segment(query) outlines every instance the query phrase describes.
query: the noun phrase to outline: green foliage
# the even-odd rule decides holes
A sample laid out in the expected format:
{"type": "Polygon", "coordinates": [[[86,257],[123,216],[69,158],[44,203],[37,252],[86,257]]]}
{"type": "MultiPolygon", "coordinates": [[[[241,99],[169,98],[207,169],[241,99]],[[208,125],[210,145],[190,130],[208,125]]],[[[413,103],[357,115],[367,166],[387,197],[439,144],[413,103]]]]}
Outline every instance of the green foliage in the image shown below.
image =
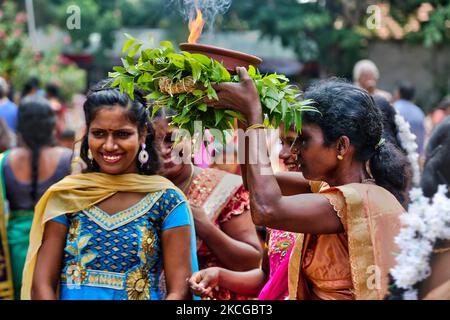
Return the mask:
{"type": "Polygon", "coordinates": [[[65,99],[69,99],[75,93],[84,90],[86,83],[86,72],[78,67],[74,64],[64,64],[60,56],[61,48],[56,47],[43,53],[36,52],[32,49],[27,35],[25,32],[26,17],[24,12],[18,11],[18,7],[14,1],[5,1],[0,7],[0,75],[6,78],[13,84],[16,91],[21,91],[26,81],[31,77],[36,77],[40,79],[42,83],[54,83],[60,86],[61,92],[65,99]]]}
{"type": "MultiPolygon", "coordinates": [[[[192,54],[188,52],[177,53],[171,43],[167,41],[160,42],[161,48],[151,48],[142,50],[138,59],[132,58],[142,44],[128,35],[129,40],[125,43],[123,51],[128,53],[122,60],[123,66],[115,66],[114,71],[109,74],[113,79],[112,85],[117,86],[134,98],[135,84],[140,89],[150,93],[146,98],[155,100],[153,114],[161,107],[166,107],[177,111],[177,115],[173,117],[173,123],[179,127],[187,129],[190,133],[194,133],[194,121],[201,121],[206,128],[215,128],[222,130],[233,128],[235,119],[245,120],[241,113],[230,110],[220,110],[206,106],[205,99],[218,99],[213,84],[225,82],[239,82],[239,77],[230,75],[222,64],[202,54],[192,54]],[[164,93],[160,88],[160,82],[161,78],[168,78],[172,84],[185,80],[190,76],[198,89],[188,92],[164,93]]],[[[297,131],[301,131],[301,111],[317,111],[312,105],[312,101],[299,101],[300,91],[295,87],[288,84],[289,79],[282,75],[273,74],[261,75],[259,71],[251,66],[249,70],[249,75],[254,81],[260,97],[267,126],[279,127],[281,121],[285,121],[287,130],[293,124],[297,131]]]]}
{"type": "MultiPolygon", "coordinates": [[[[420,30],[417,32],[410,32],[406,34],[405,39],[411,43],[421,44],[428,48],[435,47],[440,45],[449,43],[450,35],[450,29],[448,23],[450,20],[450,1],[446,0],[431,0],[426,2],[432,5],[434,9],[430,13],[428,20],[420,22],[420,30]]],[[[401,1],[399,0],[391,0],[391,6],[390,13],[402,26],[407,24],[409,18],[416,15],[419,7],[423,5],[424,1],[414,0],[401,1]]]]}
{"type": "Polygon", "coordinates": [[[329,74],[337,74],[349,77],[354,63],[365,55],[366,45],[364,38],[354,27],[362,21],[363,16],[361,11],[366,1],[318,1],[314,3],[300,3],[296,0],[250,0],[248,1],[234,1],[229,12],[223,19],[223,27],[232,30],[244,25],[249,29],[259,29],[263,36],[271,38],[279,37],[284,46],[292,48],[301,62],[319,61],[325,72],[329,74]],[[346,8],[345,4],[352,2],[355,9],[351,12],[352,20],[347,19],[345,15],[346,8]],[[345,22],[341,29],[337,29],[334,24],[339,18],[345,22]],[[236,20],[240,21],[244,20],[247,24],[234,24],[236,20]]]}
{"type": "Polygon", "coordinates": [[[6,1],[2,4],[0,4],[0,75],[1,75],[9,79],[13,78],[17,70],[15,69],[14,62],[16,58],[27,44],[27,40],[25,35],[26,21],[26,16],[24,12],[19,12],[16,4],[12,1],[6,1]]]}
{"type": "Polygon", "coordinates": [[[56,85],[60,88],[60,92],[63,98],[70,101],[71,97],[75,94],[84,91],[86,87],[87,75],[85,70],[81,69],[75,64],[64,64],[60,55],[60,50],[57,48],[38,55],[34,54],[30,48],[25,48],[16,58],[14,65],[16,71],[12,81],[17,89],[21,90],[26,81],[31,77],[35,77],[39,79],[42,84],[52,83],[56,85]]]}
{"type": "MultiPolygon", "coordinates": [[[[217,16],[214,28],[217,31],[225,31],[260,30],[264,37],[280,37],[283,45],[294,49],[302,62],[319,61],[325,73],[351,77],[351,69],[356,61],[366,56],[367,45],[373,33],[366,26],[368,5],[381,3],[381,1],[365,0],[347,0],[319,1],[308,3],[300,3],[296,0],[234,0],[227,14],[217,16]]],[[[65,30],[66,13],[67,5],[74,3],[82,9],[82,29],[69,31],[78,50],[84,50],[88,46],[90,33],[96,32],[102,35],[101,49],[112,47],[114,32],[121,27],[164,28],[172,40],[181,41],[187,38],[187,21],[180,14],[174,4],[177,1],[161,0],[77,0],[48,0],[39,2],[38,21],[52,21],[65,30]]],[[[406,41],[421,44],[427,47],[435,47],[449,43],[450,31],[448,24],[450,17],[450,2],[446,0],[427,0],[435,9],[430,15],[429,21],[422,22],[420,31],[406,34],[406,41]]],[[[402,25],[406,24],[410,16],[415,14],[424,1],[416,0],[391,0],[382,2],[390,4],[390,14],[402,25]]],[[[101,62],[106,61],[100,54],[95,61],[101,62]]]]}
{"type": "Polygon", "coordinates": [[[92,33],[97,33],[101,35],[100,45],[101,49],[110,48],[114,45],[115,37],[115,32],[123,26],[122,15],[119,5],[125,6],[128,1],[116,0],[104,0],[100,1],[84,0],[47,0],[45,1],[39,1],[39,4],[35,1],[36,20],[38,25],[47,24],[51,24],[57,26],[61,29],[66,31],[72,40],[72,49],[78,52],[82,52],[90,47],[90,38],[92,33]],[[67,29],[67,22],[72,13],[66,10],[72,5],[77,5],[80,9],[80,19],[81,25],[79,29],[67,29]]]}

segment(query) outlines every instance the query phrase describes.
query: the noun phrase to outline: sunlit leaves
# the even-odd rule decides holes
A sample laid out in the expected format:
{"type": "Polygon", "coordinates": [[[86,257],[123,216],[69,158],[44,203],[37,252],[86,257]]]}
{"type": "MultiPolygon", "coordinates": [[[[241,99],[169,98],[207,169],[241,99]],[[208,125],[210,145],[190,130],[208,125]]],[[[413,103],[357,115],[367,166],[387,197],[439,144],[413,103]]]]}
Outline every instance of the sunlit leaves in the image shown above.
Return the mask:
{"type": "MultiPolygon", "coordinates": [[[[123,52],[127,52],[126,56],[121,59],[123,66],[115,66],[109,76],[114,77],[113,86],[117,86],[134,98],[135,85],[141,89],[151,93],[145,98],[152,100],[155,106],[153,112],[162,106],[173,109],[178,112],[172,119],[174,124],[193,133],[193,121],[201,121],[205,127],[226,130],[232,128],[236,120],[245,121],[244,115],[232,110],[219,110],[209,107],[204,99],[218,100],[218,96],[213,84],[225,82],[240,82],[237,75],[231,76],[222,64],[202,54],[185,52],[177,53],[170,42],[166,41],[160,42],[160,48],[150,48],[141,50],[137,60],[133,57],[141,48],[141,43],[127,34],[128,40],[124,43],[123,52]],[[184,90],[167,93],[161,91],[158,83],[163,77],[169,80],[170,84],[183,87],[185,79],[190,76],[197,87],[193,90],[184,90]]],[[[293,125],[297,131],[301,130],[303,111],[318,111],[311,105],[312,101],[300,101],[301,93],[299,89],[289,84],[289,79],[283,75],[275,74],[261,75],[258,69],[250,65],[248,72],[254,82],[260,97],[266,124],[272,127],[278,127],[282,121],[286,122],[286,129],[293,125]]]]}

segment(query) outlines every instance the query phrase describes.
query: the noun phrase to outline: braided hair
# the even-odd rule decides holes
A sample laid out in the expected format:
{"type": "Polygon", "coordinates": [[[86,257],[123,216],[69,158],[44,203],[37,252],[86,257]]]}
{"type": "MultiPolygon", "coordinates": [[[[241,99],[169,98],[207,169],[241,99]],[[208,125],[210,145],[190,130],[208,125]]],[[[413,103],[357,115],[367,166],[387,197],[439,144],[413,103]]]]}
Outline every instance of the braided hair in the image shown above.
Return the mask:
{"type": "Polygon", "coordinates": [[[39,164],[39,157],[42,146],[56,146],[56,141],[54,131],[56,123],[56,117],[49,103],[46,99],[38,97],[29,97],[23,99],[18,110],[18,127],[17,129],[27,147],[31,150],[32,154],[31,165],[31,196],[34,202],[37,198],[38,170],[39,164]]]}

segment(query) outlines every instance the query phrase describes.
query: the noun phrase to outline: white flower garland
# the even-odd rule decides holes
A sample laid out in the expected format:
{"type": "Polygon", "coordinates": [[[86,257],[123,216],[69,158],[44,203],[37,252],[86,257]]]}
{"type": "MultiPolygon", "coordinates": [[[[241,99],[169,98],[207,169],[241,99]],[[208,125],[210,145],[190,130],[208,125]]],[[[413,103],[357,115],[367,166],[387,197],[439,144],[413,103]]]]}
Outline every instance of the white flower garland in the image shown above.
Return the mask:
{"type": "Polygon", "coordinates": [[[407,213],[403,214],[400,219],[403,226],[395,240],[400,249],[400,253],[396,257],[397,265],[390,270],[392,276],[397,287],[406,290],[404,294],[403,298],[407,300],[418,300],[418,291],[412,288],[415,284],[427,278],[431,273],[430,260],[433,247],[437,239],[450,239],[450,200],[446,195],[448,187],[444,185],[440,185],[430,204],[430,199],[424,196],[421,189],[415,188],[410,191],[411,203],[407,213]]]}
{"type": "Polygon", "coordinates": [[[412,180],[414,186],[420,186],[420,171],[419,162],[418,145],[416,142],[416,136],[411,132],[409,123],[397,112],[395,116],[395,122],[397,126],[398,130],[398,137],[403,148],[407,153],[408,160],[411,164],[413,173],[412,180]]]}

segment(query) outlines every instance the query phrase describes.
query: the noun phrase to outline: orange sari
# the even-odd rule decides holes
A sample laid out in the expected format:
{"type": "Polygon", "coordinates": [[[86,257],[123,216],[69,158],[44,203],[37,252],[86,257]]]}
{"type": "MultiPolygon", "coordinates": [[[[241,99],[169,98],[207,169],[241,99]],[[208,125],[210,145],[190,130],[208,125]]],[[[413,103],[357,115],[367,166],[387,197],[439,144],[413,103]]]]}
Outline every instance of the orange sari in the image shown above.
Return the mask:
{"type": "Polygon", "coordinates": [[[389,270],[395,263],[393,252],[398,251],[393,238],[398,234],[400,227],[399,215],[405,211],[393,195],[384,189],[373,184],[359,184],[355,183],[338,187],[322,188],[319,193],[326,197],[334,207],[345,229],[345,233],[323,235],[299,234],[291,254],[289,270],[289,293],[290,299],[308,300],[315,299],[333,300],[352,299],[383,299],[387,291],[389,270]]]}

